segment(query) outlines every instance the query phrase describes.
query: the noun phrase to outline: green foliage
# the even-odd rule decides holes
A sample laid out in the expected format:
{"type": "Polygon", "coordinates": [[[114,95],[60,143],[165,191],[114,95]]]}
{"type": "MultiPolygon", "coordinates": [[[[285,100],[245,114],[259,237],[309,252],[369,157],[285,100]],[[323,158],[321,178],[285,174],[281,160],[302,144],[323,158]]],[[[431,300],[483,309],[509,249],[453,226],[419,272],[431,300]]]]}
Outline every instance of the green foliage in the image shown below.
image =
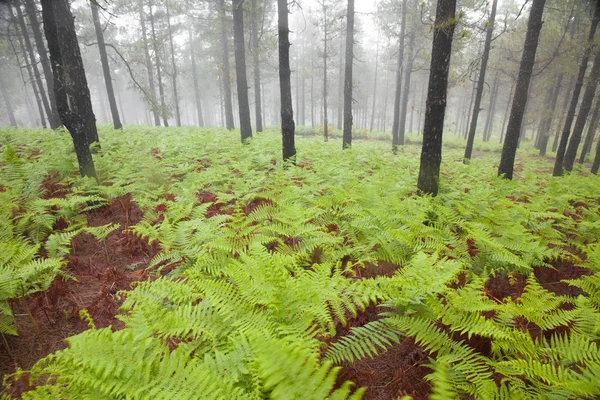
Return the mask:
{"type": "Polygon", "coordinates": [[[0,280],[0,290],[13,287],[13,275],[40,291],[55,276],[74,236],[85,231],[102,241],[115,229],[125,229],[161,247],[148,267],[158,273],[120,296],[124,299],[119,316],[126,326],[123,330],[95,329],[89,314],[81,314],[93,329],[68,339],[69,347],[38,362],[31,372],[31,380],[39,385],[23,398],[196,398],[200,392],[205,398],[358,399],[364,391],[336,381],[340,366],[359,359],[375,357],[410,337],[430,356],[432,398],[592,398],[600,395],[594,379],[600,375],[597,341],[600,337],[600,257],[597,195],[600,183],[596,177],[568,176],[548,182],[551,165],[530,158],[517,183],[495,178],[494,156],[463,165],[461,150],[448,150],[438,198],[416,196],[417,147],[407,146],[400,157],[390,154],[387,142],[356,143],[353,149],[342,153],[334,139],[324,145],[319,137],[299,140],[298,168],[284,168],[279,161],[280,137],[267,131],[242,147],[236,134],[218,130],[137,128],[126,128],[123,135],[101,130],[102,148],[95,158],[101,184],[72,179],[74,158],[68,150],[68,138],[52,133],[27,132],[32,145],[49,149],[34,161],[27,158],[28,150],[11,130],[0,134],[18,155],[3,158],[2,203],[2,245],[16,249],[0,266],[14,265],[0,280]],[[141,222],[131,226],[86,227],[82,213],[128,193],[145,214],[141,222]],[[534,274],[550,268],[556,259],[567,260],[592,272],[564,283],[581,290],[579,297],[553,293],[534,274]],[[62,199],[47,199],[35,192],[48,170],[59,171],[59,183],[72,186],[62,199]],[[42,281],[14,275],[31,263],[47,266],[51,259],[59,264],[42,281]],[[524,289],[513,297],[493,296],[492,283],[504,276],[524,289]],[[379,318],[355,327],[357,317],[372,305],[380,306],[379,318]],[[54,230],[58,218],[66,220],[66,229],[54,230]],[[377,268],[392,268],[390,273],[376,274],[377,268]],[[473,342],[485,343],[487,350],[477,349],[473,342]],[[53,160],[68,159],[67,168],[53,160]],[[39,257],[42,244],[49,258],[39,257]],[[353,327],[340,334],[351,321],[353,327]]]}

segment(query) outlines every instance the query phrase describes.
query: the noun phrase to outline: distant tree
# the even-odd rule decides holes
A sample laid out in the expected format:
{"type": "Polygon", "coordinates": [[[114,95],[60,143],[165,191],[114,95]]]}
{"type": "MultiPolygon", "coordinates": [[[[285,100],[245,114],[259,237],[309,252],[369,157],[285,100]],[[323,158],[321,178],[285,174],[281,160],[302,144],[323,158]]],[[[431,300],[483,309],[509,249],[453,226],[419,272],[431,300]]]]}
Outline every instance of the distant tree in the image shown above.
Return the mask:
{"type": "Polygon", "coordinates": [[[598,24],[600,21],[600,1],[595,1],[596,4],[588,36],[588,40],[582,56],[575,86],[562,133],[560,137],[553,173],[554,176],[563,176],[563,165],[565,153],[569,139],[572,125],[575,115],[587,68],[592,49],[594,43],[594,39],[598,24]]]}
{"type": "Polygon", "coordinates": [[[159,47],[159,42],[157,37],[156,30],[155,17],[153,9],[153,4],[152,0],[149,0],[149,18],[151,29],[151,34],[154,53],[154,58],[156,65],[156,69],[158,85],[159,96],[160,102],[160,113],[163,119],[163,123],[165,127],[169,127],[168,119],[166,114],[167,110],[165,99],[164,87],[162,77],[162,71],[159,47]]]}
{"type": "Polygon", "coordinates": [[[353,100],[352,92],[353,90],[353,68],[354,54],[353,50],[354,44],[354,0],[348,0],[347,11],[347,26],[346,43],[345,66],[344,101],[344,114],[343,137],[343,149],[348,148],[352,146],[352,136],[353,114],[352,110],[353,100]]]}
{"type": "Polygon", "coordinates": [[[237,87],[241,137],[242,142],[245,142],[248,138],[252,137],[252,130],[250,114],[247,77],[245,55],[244,22],[243,6],[244,0],[233,0],[233,15],[234,37],[237,87]]]}
{"type": "Polygon", "coordinates": [[[264,8],[260,6],[259,0],[252,0],[252,8],[249,16],[250,18],[251,46],[251,50],[253,62],[254,85],[255,105],[256,127],[256,132],[262,132],[263,130],[262,102],[261,89],[260,53],[260,39],[263,31],[259,32],[259,19],[261,16],[261,12],[265,12],[264,8]]]}
{"type": "Polygon", "coordinates": [[[533,0],[529,17],[527,30],[519,72],[511,108],[511,112],[506,133],[499,167],[498,171],[498,175],[508,179],[512,179],[515,159],[524,115],[533,68],[535,60],[540,32],[543,24],[542,19],[546,0],[533,0]]]}
{"type": "Polygon", "coordinates": [[[193,34],[192,28],[188,30],[189,36],[190,54],[191,62],[192,74],[194,90],[194,97],[196,105],[198,124],[200,127],[204,126],[204,121],[201,102],[197,72],[197,68],[195,58],[193,34]]]}
{"type": "Polygon", "coordinates": [[[4,81],[4,74],[0,71],[0,88],[7,112],[9,118],[9,122],[12,127],[17,127],[17,124],[13,109],[13,106],[4,81]]]}
{"type": "Polygon", "coordinates": [[[442,154],[442,140],[446,103],[449,71],[453,37],[456,24],[456,0],[438,0],[434,27],[427,101],[423,135],[423,141],[418,182],[418,188],[422,193],[437,196],[439,187],[438,183],[442,154]]]}
{"type": "Polygon", "coordinates": [[[399,44],[398,61],[396,73],[396,88],[394,100],[394,107],[392,131],[392,151],[396,154],[399,142],[400,107],[402,88],[402,75],[403,69],[405,40],[407,5],[408,0],[402,0],[401,24],[401,28],[399,40],[399,44]]]}
{"type": "Polygon", "coordinates": [[[150,53],[146,23],[146,18],[144,8],[144,0],[138,0],[138,8],[140,23],[142,34],[142,41],[149,84],[150,95],[147,101],[151,103],[151,108],[154,119],[154,126],[160,126],[160,121],[157,104],[156,103],[156,89],[154,79],[154,69],[150,53]]]}
{"type": "Polygon", "coordinates": [[[288,13],[288,9],[287,0],[278,0],[278,23],[279,63],[279,74],[281,102],[282,136],[283,160],[295,164],[296,151],[295,144],[295,125],[293,117],[293,108],[291,88],[290,50],[288,13]]]}
{"type": "Polygon", "coordinates": [[[579,164],[583,164],[585,160],[586,156],[591,150],[596,132],[597,132],[599,121],[600,123],[600,101],[597,100],[589,125],[588,130],[582,151],[579,160],[579,164]]]}
{"type": "Polygon", "coordinates": [[[491,49],[491,45],[495,22],[497,6],[498,0],[492,0],[492,6],[489,19],[488,18],[486,29],[487,30],[483,53],[482,57],[478,83],[475,97],[473,110],[464,157],[465,162],[471,159],[474,140],[476,133],[482,98],[485,82],[488,62],[491,49]]]}
{"type": "Polygon", "coordinates": [[[100,21],[98,9],[98,6],[94,0],[90,0],[91,8],[100,57],[103,72],[107,95],[112,117],[114,129],[122,129],[122,125],[120,119],[114,92],[106,48],[105,44],[104,35],[100,21]]]}
{"type": "Polygon", "coordinates": [[[539,148],[540,152],[540,156],[545,156],[546,154],[550,133],[550,129],[552,125],[552,121],[555,111],[564,77],[564,73],[560,73],[556,81],[554,86],[549,88],[547,101],[545,103],[546,107],[540,127],[540,135],[541,133],[539,148]]]}
{"type": "Polygon", "coordinates": [[[226,126],[227,129],[231,130],[235,129],[232,101],[231,81],[231,77],[229,53],[229,44],[226,13],[225,0],[218,0],[218,5],[220,17],[221,37],[221,48],[222,66],[221,77],[223,82],[224,96],[224,102],[226,126]]]}
{"type": "Polygon", "coordinates": [[[97,177],[90,147],[93,143],[98,141],[96,121],[92,107],[90,95],[74,25],[74,19],[71,12],[68,0],[41,0],[45,35],[47,40],[53,72],[55,93],[58,111],[62,122],[70,133],[73,141],[79,165],[79,169],[81,177],[97,177]]]}
{"type": "Polygon", "coordinates": [[[175,58],[175,52],[173,40],[173,35],[171,22],[170,7],[170,0],[165,0],[168,34],[170,47],[172,70],[172,80],[174,101],[175,109],[176,125],[181,127],[181,117],[177,84],[177,64],[175,58]]]}

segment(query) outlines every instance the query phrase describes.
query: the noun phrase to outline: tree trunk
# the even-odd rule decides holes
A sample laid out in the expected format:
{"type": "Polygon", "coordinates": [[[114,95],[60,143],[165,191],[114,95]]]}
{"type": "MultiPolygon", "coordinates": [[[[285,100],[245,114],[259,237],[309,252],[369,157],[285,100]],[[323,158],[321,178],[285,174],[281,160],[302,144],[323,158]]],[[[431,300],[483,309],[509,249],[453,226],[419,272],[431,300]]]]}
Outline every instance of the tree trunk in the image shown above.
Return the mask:
{"type": "Polygon", "coordinates": [[[300,70],[301,76],[301,93],[302,97],[301,106],[300,110],[296,110],[299,114],[299,124],[303,126],[306,124],[306,111],[305,113],[306,105],[306,79],[305,74],[306,70],[305,66],[306,66],[305,62],[306,58],[306,45],[305,47],[306,41],[304,37],[302,40],[302,57],[301,72],[300,70]]]}
{"type": "Polygon", "coordinates": [[[296,155],[295,140],[295,125],[293,117],[292,97],[291,88],[291,75],[289,55],[290,51],[288,15],[288,9],[287,0],[278,0],[278,29],[279,33],[278,37],[279,57],[279,72],[281,103],[282,137],[283,162],[295,164],[296,155]]]}
{"type": "Polygon", "coordinates": [[[370,127],[369,131],[373,133],[375,120],[376,112],[377,89],[378,80],[379,58],[379,33],[378,31],[376,50],[375,70],[374,77],[374,82],[373,97],[371,115],[370,127]]]}
{"type": "Polygon", "coordinates": [[[324,140],[328,142],[328,119],[327,110],[328,106],[327,97],[327,60],[328,56],[327,51],[328,40],[327,33],[328,33],[327,26],[327,6],[323,4],[323,15],[324,37],[324,73],[323,77],[324,81],[323,86],[323,116],[324,136],[324,140]]]}
{"type": "Polygon", "coordinates": [[[166,107],[164,89],[162,79],[162,75],[158,41],[156,35],[155,25],[153,11],[153,4],[151,0],[149,3],[150,12],[149,16],[150,20],[153,46],[155,59],[159,93],[160,103],[160,114],[163,119],[163,123],[165,127],[169,126],[168,120],[166,116],[167,111],[166,107]]]}
{"type": "Polygon", "coordinates": [[[199,88],[196,66],[194,49],[193,42],[193,33],[191,27],[188,32],[189,32],[190,54],[191,58],[192,78],[193,76],[194,93],[196,105],[198,124],[200,127],[204,127],[203,112],[202,114],[201,98],[199,88]]]}
{"type": "Polygon", "coordinates": [[[6,108],[9,119],[10,126],[15,127],[17,127],[17,124],[15,116],[13,110],[11,101],[7,91],[3,77],[4,75],[1,71],[0,74],[0,90],[2,93],[2,95],[6,108]]]}
{"type": "MultiPolygon", "coordinates": [[[[411,79],[414,59],[414,49],[416,37],[416,25],[413,17],[411,20],[412,30],[409,37],[407,60],[404,77],[404,89],[401,102],[400,118],[399,123],[399,145],[405,145],[406,125],[407,111],[410,92],[411,84],[411,79]]],[[[416,1],[414,1],[412,6],[416,9],[418,6],[416,1]]]]}
{"type": "Polygon", "coordinates": [[[552,124],[552,120],[555,112],[558,99],[564,77],[564,73],[560,73],[555,85],[552,95],[552,100],[549,107],[548,112],[545,116],[546,121],[544,125],[541,133],[540,146],[540,156],[545,156],[547,151],[547,147],[549,139],[549,134],[552,124]]]}
{"type": "Polygon", "coordinates": [[[311,104],[311,125],[314,130],[316,125],[315,113],[315,109],[314,90],[314,59],[312,63],[311,76],[311,86],[310,90],[311,104]]]}
{"type": "Polygon", "coordinates": [[[79,165],[80,176],[97,178],[90,146],[97,138],[96,120],[94,115],[88,86],[75,30],[74,21],[69,5],[68,0],[42,0],[42,11],[45,33],[48,45],[53,72],[55,96],[57,101],[57,108],[63,124],[70,131],[79,165]]]}
{"type": "MultiPolygon", "coordinates": [[[[411,112],[409,122],[409,132],[411,133],[413,132],[414,122],[414,118],[416,111],[416,106],[415,108],[416,102],[417,88],[417,84],[415,83],[413,92],[411,108],[411,112]]],[[[390,85],[386,85],[386,89],[388,86],[390,85]]]]}
{"type": "Polygon", "coordinates": [[[260,61],[260,46],[257,19],[258,21],[258,9],[259,5],[257,0],[252,0],[252,11],[250,16],[252,41],[253,68],[254,76],[255,113],[256,119],[256,132],[263,132],[263,122],[261,106],[262,101],[261,96],[261,84],[260,61]]]}
{"type": "Polygon", "coordinates": [[[574,128],[565,155],[563,165],[564,169],[570,172],[572,171],[585,126],[592,107],[598,84],[598,79],[600,76],[600,53],[597,53],[595,57],[594,64],[589,79],[579,110],[574,128]]]}
{"type": "Polygon", "coordinates": [[[343,136],[343,149],[348,148],[352,146],[352,136],[353,114],[352,108],[353,102],[353,67],[354,55],[353,51],[354,37],[354,0],[348,0],[347,7],[347,25],[346,42],[345,65],[344,92],[344,113],[343,136]]]}
{"type": "Polygon", "coordinates": [[[514,89],[514,83],[511,83],[511,87],[507,101],[505,113],[503,119],[503,121],[499,143],[502,143],[504,138],[504,134],[509,115],[510,108],[511,108],[514,89]]]}
{"type": "Polygon", "coordinates": [[[234,29],[234,36],[235,56],[238,97],[239,112],[241,135],[241,139],[244,144],[248,138],[252,138],[252,130],[249,106],[248,87],[247,80],[245,54],[244,24],[243,9],[243,4],[244,0],[233,0],[233,7],[234,29]]]}
{"type": "Polygon", "coordinates": [[[26,52],[28,56],[28,61],[30,64],[38,88],[39,94],[41,100],[47,117],[50,120],[52,113],[46,94],[46,93],[37,65],[37,63],[27,28],[25,22],[22,11],[19,4],[15,2],[15,7],[17,11],[18,20],[24,40],[26,52]]]}
{"type": "Polygon", "coordinates": [[[177,65],[175,59],[175,55],[174,50],[172,29],[170,15],[169,0],[166,0],[166,11],[167,23],[169,39],[171,56],[172,70],[173,70],[172,77],[173,90],[175,110],[176,124],[179,128],[181,125],[181,120],[179,100],[178,96],[177,81],[177,65]]]}
{"type": "Polygon", "coordinates": [[[401,29],[399,41],[399,48],[398,61],[396,75],[396,90],[394,100],[392,135],[392,150],[395,155],[399,144],[399,131],[400,111],[400,107],[402,87],[402,78],[404,55],[404,45],[406,25],[406,9],[408,0],[402,0],[401,25],[401,29]]]}
{"type": "Polygon", "coordinates": [[[147,31],[145,21],[145,13],[143,7],[143,0],[138,0],[138,6],[140,19],[140,23],[142,31],[142,39],[144,50],[145,55],[146,67],[148,75],[150,94],[150,98],[146,99],[151,103],[151,109],[153,114],[155,126],[160,126],[160,122],[158,108],[156,101],[156,90],[154,80],[154,75],[153,66],[150,54],[147,36],[147,31]]]}
{"type": "Polygon", "coordinates": [[[228,36],[227,32],[226,19],[225,0],[218,0],[221,23],[221,48],[222,64],[223,66],[222,71],[224,94],[224,101],[225,113],[226,127],[229,131],[235,129],[232,100],[231,79],[228,36]]]}
{"type": "Polygon", "coordinates": [[[582,89],[586,72],[594,41],[595,32],[600,21],[600,2],[596,2],[596,5],[588,37],[588,42],[583,54],[583,56],[579,67],[579,71],[569,109],[567,114],[565,123],[559,143],[554,167],[553,176],[562,176],[564,167],[563,163],[572,125],[574,119],[577,106],[579,101],[579,97],[582,89]]]}
{"type": "Polygon", "coordinates": [[[337,103],[338,107],[337,123],[337,129],[342,131],[343,127],[343,102],[344,80],[344,48],[343,46],[344,42],[340,36],[339,59],[338,89],[337,103]]]}
{"type": "Polygon", "coordinates": [[[99,17],[98,6],[94,1],[91,1],[91,6],[92,14],[98,45],[106,89],[109,104],[112,116],[114,129],[122,129],[122,125],[120,119],[114,92],[110,70],[102,28],[99,17]]]}
{"type": "MultiPolygon", "coordinates": [[[[561,130],[564,125],[564,122],[566,115],[563,111],[561,114],[561,118],[559,121],[556,134],[555,135],[552,148],[552,152],[557,151],[561,130]]],[[[572,94],[574,89],[574,78],[572,77],[569,85],[569,89],[566,96],[565,96],[563,105],[561,110],[565,110],[568,108],[570,99],[572,98],[572,94]]]]}
{"type": "Polygon", "coordinates": [[[494,82],[490,97],[490,99],[486,121],[484,131],[484,141],[487,142],[489,141],[492,135],[494,118],[495,114],[495,108],[497,100],[498,93],[499,87],[499,73],[497,73],[494,82]]]}
{"type": "Polygon", "coordinates": [[[596,147],[596,152],[594,160],[592,165],[591,172],[591,173],[596,174],[598,173],[598,170],[600,166],[600,139],[599,137],[596,147]]]}
{"type": "Polygon", "coordinates": [[[511,109],[511,113],[507,129],[498,172],[498,176],[503,176],[507,179],[512,179],[517,147],[526,104],[527,102],[527,96],[536,54],[540,32],[543,24],[542,19],[546,0],[533,0],[530,13],[522,58],[520,65],[519,73],[511,109]]]}
{"type": "Polygon", "coordinates": [[[456,0],[438,0],[435,20],[429,82],[423,136],[423,141],[418,182],[418,188],[422,193],[436,196],[438,192],[438,185],[442,153],[442,139],[447,93],[449,71],[453,36],[456,23],[455,17],[456,5],[456,0]]]}
{"type": "Polygon", "coordinates": [[[590,152],[594,139],[598,126],[600,119],[600,100],[597,100],[588,129],[588,130],[582,151],[581,156],[580,154],[579,164],[583,164],[585,160],[586,155],[590,152]]]}
{"type": "Polygon", "coordinates": [[[48,59],[47,52],[44,44],[43,37],[37,15],[37,8],[33,0],[25,0],[24,4],[32,29],[34,40],[40,59],[40,61],[48,89],[48,97],[50,104],[51,113],[48,117],[51,129],[55,129],[61,126],[60,118],[58,114],[54,92],[54,85],[51,66],[48,59]]]}
{"type": "Polygon", "coordinates": [[[464,129],[463,139],[467,139],[470,125],[468,123],[471,118],[472,114],[473,106],[477,89],[478,75],[476,71],[476,76],[474,80],[473,81],[473,85],[470,98],[469,107],[467,111],[467,122],[465,130],[464,129]]]}
{"type": "Polygon", "coordinates": [[[491,12],[487,25],[487,30],[485,43],[482,58],[477,89],[474,104],[471,122],[468,135],[467,144],[465,150],[464,159],[466,164],[471,159],[474,140],[477,128],[478,119],[480,110],[486,75],[491,45],[492,37],[494,29],[497,5],[498,0],[493,0],[491,12]]]}

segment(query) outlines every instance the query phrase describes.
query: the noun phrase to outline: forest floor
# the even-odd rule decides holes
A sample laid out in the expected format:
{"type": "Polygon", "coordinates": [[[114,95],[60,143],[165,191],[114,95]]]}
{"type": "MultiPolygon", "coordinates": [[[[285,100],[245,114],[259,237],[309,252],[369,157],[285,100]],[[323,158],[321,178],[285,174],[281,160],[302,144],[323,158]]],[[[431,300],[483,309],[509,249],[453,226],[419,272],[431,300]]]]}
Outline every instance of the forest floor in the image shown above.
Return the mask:
{"type": "MultiPolygon", "coordinates": [[[[0,378],[21,369],[28,370],[39,360],[66,347],[65,339],[89,329],[88,323],[79,313],[86,310],[92,318],[96,328],[110,327],[114,330],[123,329],[125,325],[119,318],[119,308],[122,302],[119,292],[130,289],[135,282],[152,280],[170,273],[170,268],[157,273],[146,270],[151,261],[162,249],[156,241],[151,245],[128,229],[143,220],[145,212],[130,193],[114,197],[102,207],[84,213],[88,227],[98,227],[113,223],[120,223],[120,228],[111,233],[103,242],[86,233],[78,234],[72,241],[70,254],[66,256],[65,277],[57,277],[48,290],[10,301],[19,336],[5,335],[5,342],[0,348],[0,378]]],[[[350,380],[359,386],[369,388],[363,398],[370,400],[386,400],[406,396],[416,399],[427,399],[431,391],[431,383],[425,378],[430,372],[431,354],[418,345],[413,338],[407,337],[398,344],[391,346],[382,354],[351,363],[344,363],[338,378],[339,383],[350,380]]],[[[563,249],[574,257],[547,260],[552,267],[534,267],[533,273],[543,288],[557,295],[575,297],[584,292],[580,289],[569,285],[563,281],[593,274],[592,270],[582,265],[587,257],[578,246],[565,245],[563,249]]],[[[485,281],[485,293],[490,299],[500,302],[504,298],[520,299],[527,282],[527,276],[523,274],[498,274],[485,281]]],[[[350,328],[363,326],[380,318],[381,308],[371,306],[350,319],[346,326],[338,325],[336,335],[327,341],[333,343],[351,332],[350,328]]],[[[72,189],[52,171],[48,171],[40,186],[43,199],[63,199],[72,189]]],[[[402,266],[384,261],[365,265],[358,273],[358,279],[392,276],[402,266]]],[[[207,216],[231,214],[226,205],[236,203],[226,199],[220,200],[219,194],[203,189],[198,195],[200,202],[214,204],[207,211],[207,216]]],[[[600,216],[598,202],[586,200],[576,203],[563,215],[578,224],[591,209],[600,216]]],[[[519,178],[527,172],[528,163],[535,164],[537,169],[532,174],[549,171],[554,160],[550,157],[544,159],[546,166],[529,155],[518,161],[516,171],[519,178]]],[[[492,341],[483,337],[468,338],[453,332],[452,337],[457,340],[463,340],[480,354],[490,355],[492,341]]],[[[22,379],[13,383],[10,393],[15,396],[30,388],[26,374],[22,379]]],[[[475,150],[473,159],[498,158],[498,153],[483,147],[475,150]]],[[[508,198],[521,207],[532,201],[526,192],[508,198]]],[[[245,200],[244,212],[249,215],[263,203],[245,200]]],[[[406,153],[415,155],[418,151],[418,138],[408,142],[406,153]]],[[[524,326],[533,337],[546,334],[534,326],[524,326]]],[[[57,231],[65,229],[67,223],[59,218],[52,228],[57,231]]],[[[560,232],[575,241],[580,239],[571,229],[560,232]]],[[[163,161],[169,155],[153,150],[152,157],[163,161]]],[[[211,162],[200,159],[198,170],[206,170],[211,162]]],[[[469,253],[475,257],[481,250],[469,244],[469,253]]],[[[449,157],[456,162],[460,159],[458,150],[449,157]]],[[[298,166],[311,170],[310,162],[301,162],[298,166]]],[[[160,205],[151,212],[160,214],[166,209],[160,205]]],[[[453,284],[459,289],[465,283],[460,281],[453,284]]],[[[451,143],[447,149],[457,149],[451,143]]],[[[29,149],[33,154],[40,149],[29,149]]],[[[443,173],[448,181],[453,178],[443,173]]],[[[43,248],[39,256],[45,257],[43,248]]],[[[355,146],[362,146],[360,139],[355,146]]],[[[172,169],[177,169],[177,160],[172,169]]],[[[236,194],[239,200],[243,195],[236,194]]]]}

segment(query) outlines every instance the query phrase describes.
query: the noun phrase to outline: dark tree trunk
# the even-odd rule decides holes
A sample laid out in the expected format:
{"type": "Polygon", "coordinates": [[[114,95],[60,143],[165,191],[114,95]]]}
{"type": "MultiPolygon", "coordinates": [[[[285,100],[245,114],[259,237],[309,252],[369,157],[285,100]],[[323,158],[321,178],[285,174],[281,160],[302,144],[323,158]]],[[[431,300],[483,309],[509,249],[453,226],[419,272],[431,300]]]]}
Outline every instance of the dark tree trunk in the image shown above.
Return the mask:
{"type": "Polygon", "coordinates": [[[233,0],[233,7],[234,29],[234,36],[235,56],[238,97],[239,112],[241,135],[242,143],[252,136],[252,130],[249,105],[248,89],[246,69],[245,52],[244,26],[243,7],[244,0],[233,0]]]}
{"type": "Polygon", "coordinates": [[[550,135],[549,133],[552,125],[552,122],[562,84],[564,77],[564,73],[560,73],[558,77],[552,93],[552,99],[549,105],[547,112],[544,116],[545,122],[542,129],[540,141],[540,156],[545,156],[547,151],[547,147],[550,135]]]}
{"type": "MultiPolygon", "coordinates": [[[[412,31],[409,36],[407,60],[404,77],[404,89],[402,97],[399,124],[399,144],[403,146],[405,142],[407,110],[411,85],[411,80],[414,58],[414,49],[416,37],[416,25],[413,16],[411,23],[412,27],[412,31]]],[[[415,10],[418,6],[416,1],[412,3],[415,10]]]]}
{"type": "Polygon", "coordinates": [[[146,26],[145,21],[145,13],[143,7],[143,0],[138,0],[138,6],[140,19],[140,23],[142,31],[142,40],[144,49],[146,66],[147,71],[148,75],[150,95],[150,99],[146,99],[151,103],[151,109],[153,114],[155,126],[160,126],[160,121],[157,103],[156,102],[156,90],[154,80],[154,71],[149,49],[146,26]]]}
{"type": "Polygon", "coordinates": [[[218,0],[221,23],[221,41],[222,71],[224,94],[224,100],[226,127],[227,129],[231,130],[235,129],[232,100],[231,79],[228,36],[226,22],[226,17],[225,0],[218,0]]]}
{"type": "Polygon", "coordinates": [[[171,56],[172,70],[173,71],[172,76],[173,91],[176,122],[176,124],[179,128],[181,125],[181,118],[179,100],[178,96],[177,79],[178,72],[175,57],[172,29],[170,15],[169,0],[166,0],[166,14],[171,56]]]}
{"type": "Polygon", "coordinates": [[[453,36],[456,23],[455,17],[456,5],[456,0],[438,0],[433,36],[432,56],[430,67],[430,73],[423,136],[423,141],[418,182],[418,189],[425,194],[437,195],[442,154],[442,139],[447,93],[448,80],[453,36]]]}
{"type": "Polygon", "coordinates": [[[494,29],[497,5],[497,0],[493,0],[491,12],[487,25],[487,30],[479,77],[470,126],[465,150],[464,159],[466,163],[471,159],[475,135],[476,133],[478,120],[485,83],[487,68],[491,46],[492,37],[494,29]]]}
{"type": "Polygon", "coordinates": [[[489,141],[492,135],[493,131],[493,125],[495,114],[495,108],[498,94],[499,86],[499,75],[497,72],[494,82],[491,94],[490,99],[486,121],[484,131],[484,141],[487,142],[489,141]]]}
{"type": "Polygon", "coordinates": [[[375,69],[374,78],[374,82],[373,97],[371,114],[370,129],[368,129],[372,132],[374,130],[375,122],[377,98],[378,71],[379,67],[379,32],[377,38],[376,52],[375,69]]]}
{"type": "Polygon", "coordinates": [[[328,118],[327,85],[327,65],[328,53],[327,55],[328,40],[327,33],[328,35],[327,24],[327,6],[323,5],[323,15],[324,37],[324,59],[323,92],[323,116],[324,136],[324,140],[328,142],[328,118]]]}
{"type": "Polygon", "coordinates": [[[0,90],[2,93],[2,95],[6,108],[9,119],[9,122],[12,127],[17,127],[17,124],[12,105],[9,95],[7,91],[3,77],[4,76],[1,72],[0,75],[0,90]]]}
{"type": "Polygon", "coordinates": [[[580,154],[579,164],[583,164],[585,160],[586,155],[590,152],[598,126],[600,119],[600,100],[597,100],[588,129],[588,130],[582,151],[581,156],[580,154]]]}
{"type": "Polygon", "coordinates": [[[17,13],[18,20],[25,45],[26,54],[28,55],[28,61],[31,67],[39,93],[46,115],[50,121],[52,113],[46,94],[45,88],[42,82],[41,76],[38,69],[37,63],[27,28],[25,22],[22,11],[19,4],[15,1],[15,6],[17,13]]]}
{"type": "MultiPolygon", "coordinates": [[[[559,140],[561,135],[560,134],[564,125],[564,121],[566,114],[562,111],[561,116],[558,124],[557,131],[554,138],[552,149],[552,152],[557,151],[559,140]]],[[[571,97],[572,99],[572,95],[574,88],[574,78],[571,79],[569,86],[569,90],[565,96],[563,105],[561,110],[565,110],[568,108],[571,97]]]]}
{"type": "Polygon", "coordinates": [[[293,117],[293,112],[291,86],[291,75],[289,55],[290,51],[288,15],[288,9],[287,0],[278,0],[278,29],[279,33],[278,37],[279,49],[279,71],[281,104],[282,136],[283,163],[287,162],[295,164],[296,155],[295,140],[295,125],[293,117]]]}
{"type": "Polygon", "coordinates": [[[109,104],[112,116],[114,129],[122,129],[122,125],[120,119],[114,92],[110,70],[102,28],[99,17],[98,6],[94,1],[91,1],[91,7],[93,19],[98,45],[106,89],[109,104]]]}
{"type": "Polygon", "coordinates": [[[190,52],[192,73],[194,89],[194,93],[198,120],[198,124],[200,127],[204,127],[203,112],[202,114],[201,98],[199,88],[196,66],[195,55],[193,41],[193,35],[192,30],[190,27],[189,34],[190,52]]]}
{"type": "Polygon", "coordinates": [[[34,40],[40,59],[40,61],[48,89],[48,97],[50,104],[51,113],[48,117],[51,129],[55,129],[61,126],[60,118],[58,114],[54,92],[54,85],[51,66],[48,59],[47,52],[43,39],[43,37],[37,15],[37,8],[33,0],[24,0],[25,7],[32,29],[34,40]]]}
{"type": "Polygon", "coordinates": [[[160,114],[163,119],[163,123],[165,127],[169,126],[168,120],[166,116],[167,111],[166,107],[164,90],[162,78],[161,64],[159,52],[159,48],[158,41],[156,35],[155,24],[153,12],[152,7],[154,6],[150,0],[149,6],[150,12],[149,16],[150,20],[153,46],[155,59],[159,93],[160,103],[160,114]]]}
{"type": "Polygon", "coordinates": [[[397,152],[397,148],[399,144],[403,145],[405,143],[399,143],[400,108],[402,88],[402,78],[404,55],[404,46],[406,26],[406,9],[408,0],[402,0],[401,25],[401,29],[399,41],[399,48],[398,61],[396,75],[396,90],[394,100],[394,102],[392,132],[392,150],[395,155],[397,152]]]}
{"type": "Polygon", "coordinates": [[[592,107],[598,84],[598,79],[600,76],[600,53],[597,53],[595,57],[594,62],[587,86],[581,103],[574,128],[565,155],[563,165],[564,169],[568,171],[572,171],[577,154],[578,148],[580,144],[585,126],[592,107]]]}
{"type": "Polygon", "coordinates": [[[260,60],[260,39],[257,20],[258,20],[258,10],[259,6],[257,0],[253,0],[252,5],[252,12],[250,16],[251,25],[253,66],[254,78],[255,111],[256,121],[256,132],[263,132],[263,122],[261,105],[262,101],[261,96],[261,83],[260,60]]]}
{"type": "Polygon", "coordinates": [[[596,174],[598,173],[598,170],[600,166],[600,139],[599,137],[596,147],[596,152],[594,160],[592,165],[591,172],[591,173],[596,174]]]}
{"type": "Polygon", "coordinates": [[[533,0],[530,13],[522,58],[521,62],[509,120],[500,163],[498,171],[498,176],[503,176],[508,179],[512,179],[517,147],[526,104],[528,91],[535,59],[541,29],[543,24],[542,19],[544,10],[545,0],[533,0]]]}
{"type": "Polygon", "coordinates": [[[599,22],[600,22],[600,1],[597,1],[588,37],[588,42],[582,57],[576,82],[571,101],[557,151],[556,159],[554,167],[553,176],[562,176],[563,174],[565,152],[567,147],[573,121],[575,119],[575,115],[587,68],[593,45],[595,33],[599,22]]]}
{"type": "Polygon", "coordinates": [[[82,177],[97,177],[90,147],[97,139],[96,120],[92,109],[92,105],[74,24],[68,0],[42,0],[42,10],[45,33],[48,45],[53,73],[55,94],[59,114],[64,125],[69,131],[72,137],[79,165],[79,170],[82,177]]]}
{"type": "Polygon", "coordinates": [[[343,149],[348,148],[352,146],[352,136],[353,114],[352,109],[353,97],[352,93],[353,85],[353,66],[354,54],[353,50],[354,38],[354,0],[348,0],[347,7],[347,26],[346,43],[345,66],[344,91],[344,114],[343,137],[343,149]]]}

